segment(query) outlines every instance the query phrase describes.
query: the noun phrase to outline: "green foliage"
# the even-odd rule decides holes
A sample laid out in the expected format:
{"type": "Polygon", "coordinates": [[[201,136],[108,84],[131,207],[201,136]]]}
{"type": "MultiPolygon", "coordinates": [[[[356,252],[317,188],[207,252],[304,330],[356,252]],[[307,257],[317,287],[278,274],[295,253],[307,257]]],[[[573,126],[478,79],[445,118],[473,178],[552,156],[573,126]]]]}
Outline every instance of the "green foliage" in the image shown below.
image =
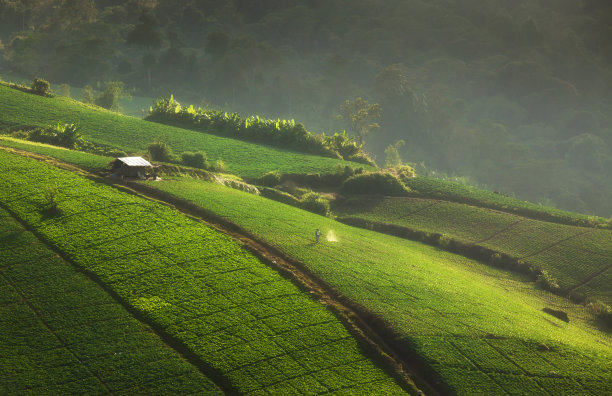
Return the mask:
{"type": "MultiPolygon", "coordinates": [[[[545,306],[563,310],[573,317],[584,317],[584,310],[563,298],[545,293],[517,277],[500,270],[422,244],[347,226],[293,207],[214,184],[187,179],[165,183],[145,183],[191,201],[229,220],[302,262],[307,268],[348,299],[362,306],[392,325],[400,347],[411,350],[423,359],[425,365],[456,394],[473,394],[538,393],[543,388],[552,393],[564,387],[570,377],[575,382],[597,373],[599,383],[611,384],[612,378],[604,368],[612,353],[609,337],[580,320],[560,325],[541,310],[545,306]],[[321,229],[324,242],[312,247],[312,233],[317,228],[321,229]],[[328,231],[334,231],[337,242],[327,242],[328,231]],[[575,367],[589,367],[586,371],[575,367]]],[[[574,392],[595,394],[599,393],[579,386],[574,392]]]]}
{"type": "Polygon", "coordinates": [[[385,150],[386,159],[385,164],[385,168],[396,168],[402,166],[402,161],[398,150],[405,145],[405,140],[398,140],[395,144],[387,146],[385,150]]]}
{"type": "MultiPolygon", "coordinates": [[[[94,104],[107,109],[114,111],[120,111],[121,109],[119,105],[119,99],[124,98],[131,99],[131,95],[126,91],[124,87],[124,83],[120,81],[113,81],[105,83],[105,90],[95,97],[94,104]]],[[[84,100],[85,101],[85,95],[84,100]]]]}
{"type": "Polygon", "coordinates": [[[195,392],[205,392],[209,394],[222,394],[211,380],[201,374],[195,366],[188,362],[130,313],[101,287],[60,257],[18,223],[5,210],[0,210],[0,262],[4,263],[0,271],[0,284],[3,320],[0,324],[0,338],[11,341],[3,343],[2,356],[4,366],[0,388],[4,394],[46,393],[63,394],[100,394],[130,390],[144,393],[183,394],[195,392]],[[181,377],[168,381],[172,373],[181,373],[181,377]]]}
{"type": "MultiPolygon", "coordinates": [[[[229,237],[168,207],[35,160],[0,151],[0,201],[56,248],[69,257],[79,269],[94,276],[134,313],[145,320],[174,345],[180,345],[200,367],[206,367],[237,393],[244,394],[259,391],[284,394],[279,387],[303,393],[311,393],[308,387],[325,383],[325,388],[319,387],[319,391],[369,393],[371,382],[383,395],[404,393],[397,383],[363,354],[357,342],[332,312],[229,237]],[[31,208],[40,198],[40,189],[50,177],[63,187],[57,199],[66,214],[60,218],[45,218],[31,208]],[[14,201],[14,194],[25,198],[14,201]]],[[[163,362],[144,366],[155,373],[160,371],[175,382],[185,371],[165,368],[163,362]]],[[[128,343],[131,331],[124,325],[111,321],[108,326],[114,337],[128,343]]],[[[82,307],[84,298],[76,292],[73,299],[76,308],[82,307]]],[[[94,314],[96,328],[107,324],[94,314]]],[[[144,330],[136,335],[150,339],[151,331],[144,330]]],[[[175,393],[202,393],[201,388],[175,393]]],[[[142,363],[125,369],[136,373],[142,363]]],[[[150,375],[144,375],[143,386],[149,383],[150,375]]],[[[69,372],[67,380],[80,378],[69,372]]],[[[87,354],[87,363],[98,361],[87,354]]],[[[121,357],[108,354],[119,362],[121,357]]]]}
{"type": "Polygon", "coordinates": [[[333,158],[342,158],[364,163],[373,164],[370,158],[360,150],[362,146],[355,143],[343,133],[331,136],[315,135],[307,131],[303,125],[292,120],[264,119],[257,116],[253,116],[243,119],[236,113],[229,114],[225,112],[208,109],[181,106],[171,95],[170,98],[163,98],[155,101],[146,118],[148,120],[187,128],[208,133],[212,133],[237,139],[258,142],[274,146],[287,148],[297,151],[321,155],[333,158]]]}
{"type": "Polygon", "coordinates": [[[365,136],[380,128],[377,121],[381,116],[380,104],[370,104],[365,100],[358,96],[354,101],[346,100],[340,107],[340,118],[344,120],[348,128],[358,139],[360,144],[363,144],[365,136]]]}
{"type": "Polygon", "coordinates": [[[41,78],[35,78],[32,83],[31,86],[31,91],[36,94],[39,95],[43,96],[47,95],[50,91],[50,83],[47,81],[41,78]]]}
{"type": "MultiPolygon", "coordinates": [[[[112,147],[131,153],[143,151],[150,142],[159,136],[164,136],[164,140],[177,152],[205,150],[210,163],[222,158],[229,172],[242,176],[255,179],[272,170],[277,170],[283,174],[295,174],[314,173],[329,174],[334,172],[338,164],[352,166],[356,165],[335,159],[292,152],[212,135],[149,122],[104,111],[100,111],[65,98],[50,100],[34,95],[28,95],[0,85],[0,100],[7,105],[0,114],[0,129],[10,128],[15,129],[23,125],[44,126],[68,119],[82,126],[87,140],[98,145],[112,147]],[[36,108],[37,112],[32,112],[31,108],[36,108]]],[[[373,169],[365,165],[366,170],[373,169]]]]}
{"type": "Polygon", "coordinates": [[[175,162],[177,157],[173,154],[172,149],[166,142],[157,140],[147,146],[147,150],[152,161],[169,162],[175,162]]]}
{"type": "Polygon", "coordinates": [[[81,101],[84,103],[89,104],[95,104],[95,99],[92,86],[88,85],[87,85],[83,88],[82,93],[82,97],[81,101]]]}
{"type": "Polygon", "coordinates": [[[75,124],[58,124],[55,126],[49,126],[45,128],[37,128],[29,133],[29,140],[60,146],[73,149],[79,145],[82,140],[81,128],[75,124]]]}
{"type": "Polygon", "coordinates": [[[300,207],[306,210],[323,216],[327,216],[330,211],[330,205],[328,200],[324,198],[319,194],[311,191],[307,193],[300,199],[299,204],[300,207]]]}
{"type": "Polygon", "coordinates": [[[181,159],[183,164],[187,166],[203,169],[208,169],[210,165],[209,164],[205,153],[201,151],[196,152],[185,152],[181,153],[181,159]]]}
{"type": "Polygon", "coordinates": [[[390,173],[386,172],[367,172],[349,178],[342,183],[341,190],[342,192],[348,194],[369,194],[395,196],[405,196],[410,193],[410,189],[405,186],[397,177],[390,173]]]}
{"type": "Polygon", "coordinates": [[[262,186],[273,187],[277,186],[281,181],[281,176],[279,172],[277,171],[270,171],[272,172],[268,172],[262,176],[259,180],[259,181],[262,186]]]}

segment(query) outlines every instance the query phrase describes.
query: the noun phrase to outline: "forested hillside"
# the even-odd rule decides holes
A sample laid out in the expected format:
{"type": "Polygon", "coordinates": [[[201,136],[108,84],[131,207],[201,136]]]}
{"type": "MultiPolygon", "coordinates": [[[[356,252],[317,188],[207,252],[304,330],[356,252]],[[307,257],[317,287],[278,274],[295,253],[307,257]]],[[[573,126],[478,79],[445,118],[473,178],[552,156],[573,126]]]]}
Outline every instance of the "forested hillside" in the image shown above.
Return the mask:
{"type": "Polygon", "coordinates": [[[337,117],[343,102],[361,97],[380,105],[379,128],[366,137],[365,149],[376,155],[378,164],[385,165],[385,147],[404,139],[405,145],[396,146],[403,161],[426,164],[420,173],[458,175],[489,188],[566,209],[605,216],[612,215],[612,121],[610,92],[612,87],[612,3],[606,0],[363,0],[213,0],[189,1],[164,0],[0,0],[0,73],[30,78],[39,75],[57,84],[90,85],[101,91],[107,81],[122,81],[131,93],[156,98],[174,93],[179,100],[247,114],[295,119],[306,124],[309,130],[334,132],[351,127],[337,117]]]}

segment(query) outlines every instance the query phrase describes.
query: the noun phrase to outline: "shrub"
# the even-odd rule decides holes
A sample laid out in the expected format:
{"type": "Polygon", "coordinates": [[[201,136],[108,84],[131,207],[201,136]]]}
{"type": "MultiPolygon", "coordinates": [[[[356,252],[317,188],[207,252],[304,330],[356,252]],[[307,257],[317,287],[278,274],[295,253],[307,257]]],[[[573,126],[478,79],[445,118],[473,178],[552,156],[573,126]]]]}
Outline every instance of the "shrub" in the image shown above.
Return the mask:
{"type": "Polygon", "coordinates": [[[405,186],[397,177],[387,172],[368,172],[353,176],[348,179],[342,184],[341,189],[342,192],[350,194],[376,194],[392,196],[405,196],[410,193],[410,189],[405,186]]]}
{"type": "Polygon", "coordinates": [[[184,165],[202,169],[207,169],[209,166],[206,156],[204,152],[199,151],[197,152],[184,152],[181,154],[182,162],[184,165]]]}
{"type": "Polygon", "coordinates": [[[56,196],[58,192],[57,186],[46,186],[44,190],[44,204],[43,211],[49,215],[57,215],[61,214],[61,210],[58,208],[58,204],[56,200],[56,196]]]}
{"type": "Polygon", "coordinates": [[[272,187],[277,186],[281,181],[281,177],[278,171],[270,171],[272,172],[268,172],[261,177],[259,181],[263,186],[272,187]]]}
{"type": "Polygon", "coordinates": [[[215,171],[220,172],[225,172],[226,168],[225,162],[220,159],[218,159],[215,163],[213,167],[215,171]]]}
{"type": "Polygon", "coordinates": [[[147,146],[147,150],[149,154],[151,159],[155,161],[168,162],[173,162],[177,159],[172,152],[171,147],[167,143],[157,140],[147,146]]]}
{"type": "Polygon", "coordinates": [[[73,149],[82,142],[82,136],[80,132],[80,127],[75,124],[58,124],[55,126],[51,126],[44,128],[37,128],[30,132],[29,136],[29,140],[60,146],[73,149]]]}
{"type": "Polygon", "coordinates": [[[545,289],[551,291],[557,291],[561,288],[560,287],[557,282],[546,270],[542,270],[540,274],[539,274],[537,278],[537,282],[545,289]]]}
{"type": "Polygon", "coordinates": [[[321,195],[315,192],[310,192],[305,194],[300,201],[300,207],[311,212],[325,216],[329,214],[330,209],[330,205],[328,200],[324,199],[321,195]]]}
{"type": "Polygon", "coordinates": [[[31,91],[36,94],[43,96],[47,95],[49,93],[50,89],[50,83],[47,81],[41,78],[34,78],[34,79],[31,85],[31,91]]]}

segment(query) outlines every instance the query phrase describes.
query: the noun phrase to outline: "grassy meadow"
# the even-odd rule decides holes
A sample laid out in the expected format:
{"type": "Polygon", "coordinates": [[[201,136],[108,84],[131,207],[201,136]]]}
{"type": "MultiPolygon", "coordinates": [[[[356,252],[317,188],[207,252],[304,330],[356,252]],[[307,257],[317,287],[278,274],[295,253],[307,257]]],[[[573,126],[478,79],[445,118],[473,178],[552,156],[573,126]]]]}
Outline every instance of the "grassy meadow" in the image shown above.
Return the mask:
{"type": "Polygon", "coordinates": [[[460,241],[482,246],[521,259],[527,264],[532,264],[549,272],[563,290],[575,290],[588,296],[600,299],[608,304],[612,303],[610,284],[603,279],[609,279],[609,273],[612,266],[612,230],[573,226],[531,219],[498,211],[451,202],[413,198],[355,197],[335,206],[334,211],[338,216],[363,218],[370,221],[397,225],[431,233],[439,233],[460,241]]]}
{"type": "Polygon", "coordinates": [[[400,344],[417,352],[455,394],[561,394],[603,394],[612,387],[612,343],[609,336],[593,326],[591,315],[581,307],[537,288],[535,284],[521,277],[423,244],[347,226],[330,219],[270,200],[215,184],[186,178],[146,184],[193,202],[241,226],[246,230],[303,262],[307,268],[343,295],[380,317],[400,335],[400,344]],[[567,323],[542,311],[543,307],[568,312],[571,322],[567,323]],[[314,243],[314,231],[320,227],[324,237],[321,243],[314,243]]]}
{"type": "Polygon", "coordinates": [[[0,208],[0,336],[2,347],[0,358],[0,394],[78,394],[99,395],[111,393],[124,394],[223,394],[217,386],[166,344],[147,326],[137,320],[99,286],[57,255],[26,230],[7,212],[0,208]]]}
{"type": "Polygon", "coordinates": [[[318,173],[334,173],[339,165],[343,166],[368,167],[356,163],[288,151],[164,125],[126,116],[62,97],[48,98],[22,92],[0,85],[0,100],[2,104],[2,111],[0,115],[0,130],[5,129],[15,130],[46,126],[58,123],[75,123],[82,127],[83,136],[92,142],[118,148],[129,153],[145,153],[147,145],[157,139],[161,139],[170,145],[176,153],[201,150],[205,152],[210,161],[223,160],[227,171],[248,178],[257,178],[270,171],[291,174],[318,173]]]}
{"type": "Polygon", "coordinates": [[[81,269],[94,275],[135,312],[192,354],[201,368],[215,374],[215,379],[226,391],[244,394],[344,394],[359,393],[388,395],[406,393],[393,379],[363,354],[356,341],[340,321],[324,306],[242,248],[230,238],[161,204],[146,200],[35,160],[0,151],[0,202],[44,239],[62,252],[81,269]],[[53,215],[46,210],[49,200],[44,193],[54,188],[58,192],[54,199],[61,213],[53,215]]]}

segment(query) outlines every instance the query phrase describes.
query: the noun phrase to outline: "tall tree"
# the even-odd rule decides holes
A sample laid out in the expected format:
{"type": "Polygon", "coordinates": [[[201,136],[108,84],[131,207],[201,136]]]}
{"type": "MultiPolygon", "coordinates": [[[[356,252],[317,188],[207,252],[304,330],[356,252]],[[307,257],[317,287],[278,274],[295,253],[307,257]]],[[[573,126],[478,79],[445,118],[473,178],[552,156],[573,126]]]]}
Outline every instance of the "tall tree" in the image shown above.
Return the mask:
{"type": "Polygon", "coordinates": [[[379,124],[376,121],[381,117],[381,109],[379,104],[370,104],[364,99],[358,96],[354,101],[346,100],[345,103],[340,106],[340,118],[344,120],[350,132],[358,138],[360,144],[362,144],[366,135],[380,128],[379,124]]]}

